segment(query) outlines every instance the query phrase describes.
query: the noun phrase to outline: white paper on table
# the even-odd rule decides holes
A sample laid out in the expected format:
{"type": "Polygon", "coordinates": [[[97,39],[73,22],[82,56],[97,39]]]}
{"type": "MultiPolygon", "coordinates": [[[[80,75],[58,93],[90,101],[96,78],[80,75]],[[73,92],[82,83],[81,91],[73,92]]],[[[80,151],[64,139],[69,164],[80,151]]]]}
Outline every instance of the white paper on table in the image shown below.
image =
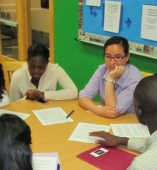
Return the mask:
{"type": "MultiPolygon", "coordinates": [[[[96,114],[92,112],[87,110],[87,112],[89,112],[94,114],[96,114]]],[[[103,107],[101,105],[97,105],[99,107],[103,107]]]]}
{"type": "Polygon", "coordinates": [[[101,0],[86,0],[86,5],[93,6],[100,6],[101,4],[101,0]]]}
{"type": "Polygon", "coordinates": [[[24,120],[30,116],[30,114],[28,114],[17,112],[11,111],[0,109],[0,115],[5,114],[12,114],[17,116],[24,120]]]}
{"type": "Polygon", "coordinates": [[[61,170],[61,166],[58,153],[56,152],[50,152],[46,153],[33,153],[33,158],[34,156],[37,157],[56,157],[57,159],[57,165],[56,170],[60,170],[61,170]],[[59,165],[60,168],[58,169],[58,163],[59,165]]]}
{"type": "Polygon", "coordinates": [[[90,136],[89,135],[90,132],[101,131],[109,132],[110,128],[110,126],[102,125],[93,124],[83,123],[79,123],[73,132],[69,139],[69,140],[74,141],[84,142],[91,143],[95,143],[96,140],[104,140],[103,138],[90,136]]]}
{"type": "Polygon", "coordinates": [[[56,170],[57,164],[57,157],[39,157],[33,156],[32,158],[33,166],[33,170],[56,170]]]}
{"type": "Polygon", "coordinates": [[[157,41],[157,6],[147,5],[143,5],[142,18],[141,33],[141,38],[144,38],[145,39],[157,41]]]}
{"type": "Polygon", "coordinates": [[[114,135],[122,137],[129,137],[127,138],[134,137],[149,137],[150,135],[149,130],[148,132],[148,127],[144,125],[140,124],[112,124],[110,125],[114,134],[114,135]]]}
{"type": "Polygon", "coordinates": [[[73,121],[70,117],[66,118],[67,114],[59,107],[55,108],[51,108],[47,109],[35,110],[32,111],[38,119],[43,125],[49,125],[61,123],[71,122],[73,121]]]}
{"type": "Polygon", "coordinates": [[[105,1],[105,5],[104,20],[104,30],[107,31],[117,33],[119,33],[120,18],[121,8],[121,2],[115,1],[105,1]]]}

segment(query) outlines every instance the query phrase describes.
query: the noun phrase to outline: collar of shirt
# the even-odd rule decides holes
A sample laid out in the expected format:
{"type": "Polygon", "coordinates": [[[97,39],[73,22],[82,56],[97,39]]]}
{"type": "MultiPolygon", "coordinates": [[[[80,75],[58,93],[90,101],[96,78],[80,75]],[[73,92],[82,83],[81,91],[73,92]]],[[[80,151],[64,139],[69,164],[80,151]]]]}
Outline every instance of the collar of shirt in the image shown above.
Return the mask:
{"type": "MultiPolygon", "coordinates": [[[[122,85],[127,75],[128,75],[128,67],[130,66],[128,64],[125,66],[125,70],[122,76],[119,78],[119,80],[117,81],[116,85],[122,86],[122,85]]],[[[106,69],[105,72],[104,76],[103,76],[104,81],[106,81],[105,78],[107,77],[107,75],[109,73],[109,70],[107,69],[107,67],[104,68],[106,69]],[[107,70],[107,71],[106,70],[107,70]]],[[[106,65],[105,65],[106,66],[106,65]]]]}
{"type": "Polygon", "coordinates": [[[147,148],[152,145],[152,144],[157,142],[157,129],[151,136],[147,138],[146,143],[147,148]]]}

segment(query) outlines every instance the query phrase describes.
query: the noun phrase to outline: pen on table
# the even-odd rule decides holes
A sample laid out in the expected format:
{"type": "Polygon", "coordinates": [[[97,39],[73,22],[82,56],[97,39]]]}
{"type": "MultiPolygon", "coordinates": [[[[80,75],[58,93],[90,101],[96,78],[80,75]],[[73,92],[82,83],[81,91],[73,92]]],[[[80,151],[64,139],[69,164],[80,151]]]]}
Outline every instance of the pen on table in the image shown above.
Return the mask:
{"type": "Polygon", "coordinates": [[[73,110],[65,117],[67,118],[75,111],[73,110]]]}

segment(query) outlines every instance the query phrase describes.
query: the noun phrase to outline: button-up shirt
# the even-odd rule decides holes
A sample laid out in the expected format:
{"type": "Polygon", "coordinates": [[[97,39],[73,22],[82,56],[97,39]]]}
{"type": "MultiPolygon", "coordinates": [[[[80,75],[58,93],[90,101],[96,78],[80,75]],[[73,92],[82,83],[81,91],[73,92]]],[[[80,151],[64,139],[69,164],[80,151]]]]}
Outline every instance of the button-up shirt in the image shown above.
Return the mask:
{"type": "MultiPolygon", "coordinates": [[[[139,70],[134,66],[130,64],[127,64],[125,68],[125,72],[123,74],[119,79],[115,85],[115,94],[117,102],[116,109],[116,110],[120,110],[120,113],[125,113],[123,112],[127,111],[131,113],[134,113],[133,98],[133,93],[135,88],[138,83],[143,77],[139,70]]],[[[104,65],[100,65],[98,69],[97,69],[92,77],[88,83],[83,90],[81,90],[79,94],[79,98],[84,97],[86,97],[92,100],[100,91],[100,95],[102,103],[105,104],[105,85],[106,81],[105,78],[106,78],[109,71],[106,66],[106,64],[102,64],[104,65]]]]}
{"type": "Polygon", "coordinates": [[[137,151],[142,153],[144,153],[139,156],[133,159],[132,163],[128,168],[127,170],[157,170],[157,131],[155,131],[150,137],[141,139],[139,138],[130,138],[128,142],[128,149],[131,150],[137,151]]]}

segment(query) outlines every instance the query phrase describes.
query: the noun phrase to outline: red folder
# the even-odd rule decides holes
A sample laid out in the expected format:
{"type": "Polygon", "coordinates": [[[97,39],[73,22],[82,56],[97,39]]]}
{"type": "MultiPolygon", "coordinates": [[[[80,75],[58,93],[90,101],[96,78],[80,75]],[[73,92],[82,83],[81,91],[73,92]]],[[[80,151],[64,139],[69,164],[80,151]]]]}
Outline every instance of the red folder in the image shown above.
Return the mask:
{"type": "Polygon", "coordinates": [[[117,148],[111,147],[105,147],[100,145],[100,146],[94,148],[82,153],[78,155],[77,156],[77,157],[93,165],[103,170],[125,170],[130,166],[132,161],[136,155],[134,155],[124,151],[117,148]],[[99,149],[102,148],[109,150],[108,151],[108,152],[103,154],[98,157],[95,157],[90,154],[90,153],[99,149]]]}

